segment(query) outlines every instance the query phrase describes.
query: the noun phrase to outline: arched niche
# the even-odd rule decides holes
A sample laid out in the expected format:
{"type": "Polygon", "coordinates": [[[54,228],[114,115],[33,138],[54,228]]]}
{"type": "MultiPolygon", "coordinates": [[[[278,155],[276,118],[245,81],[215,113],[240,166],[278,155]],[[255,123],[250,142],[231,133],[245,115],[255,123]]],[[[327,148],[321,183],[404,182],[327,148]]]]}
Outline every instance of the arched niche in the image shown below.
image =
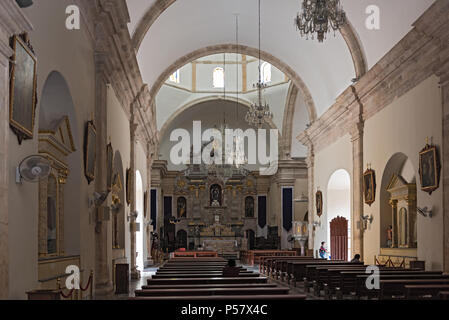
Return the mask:
{"type": "MultiPolygon", "coordinates": [[[[341,169],[334,172],[329,179],[327,187],[327,199],[326,203],[327,207],[326,213],[327,217],[327,227],[328,225],[327,240],[328,248],[331,248],[331,222],[338,217],[348,220],[347,239],[347,247],[348,257],[352,256],[351,255],[351,186],[351,178],[349,173],[345,169],[341,169]]],[[[332,257],[332,250],[331,255],[332,257]]]]}
{"type": "Polygon", "coordinates": [[[398,152],[391,157],[387,163],[383,172],[380,193],[380,247],[385,248],[389,247],[388,238],[388,231],[389,227],[395,225],[394,217],[399,217],[402,222],[396,221],[397,227],[401,227],[404,232],[404,222],[408,219],[410,214],[414,217],[406,223],[412,222],[411,228],[413,236],[411,242],[416,242],[416,225],[417,221],[416,216],[416,172],[411,161],[404,153],[398,152]],[[410,207],[399,205],[396,200],[405,199],[406,195],[403,197],[398,193],[396,196],[392,195],[392,189],[400,189],[403,187],[403,191],[411,194],[408,196],[410,207]],[[405,207],[407,214],[406,216],[402,215],[405,211],[400,209],[405,207]],[[393,214],[392,210],[397,210],[397,215],[393,214]]]}
{"type": "MultiPolygon", "coordinates": [[[[83,165],[83,159],[82,150],[79,139],[80,135],[77,117],[69,87],[62,74],[57,71],[52,71],[48,76],[44,84],[40,101],[39,122],[39,153],[50,159],[55,176],[59,185],[58,196],[60,225],[58,229],[59,245],[57,256],[70,255],[80,255],[80,214],[83,209],[80,204],[86,199],[81,199],[81,193],[83,165]],[[59,148],[50,147],[50,140],[56,141],[59,148]]],[[[45,256],[45,252],[40,248],[40,256],[45,256]]]]}

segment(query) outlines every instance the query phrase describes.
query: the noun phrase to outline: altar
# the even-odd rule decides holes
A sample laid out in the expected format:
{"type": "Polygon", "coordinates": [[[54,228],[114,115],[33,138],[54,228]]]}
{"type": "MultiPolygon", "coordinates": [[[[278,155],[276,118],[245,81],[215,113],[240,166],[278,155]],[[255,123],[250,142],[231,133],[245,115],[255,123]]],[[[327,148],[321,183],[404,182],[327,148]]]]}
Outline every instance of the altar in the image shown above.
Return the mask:
{"type": "Polygon", "coordinates": [[[237,240],[224,240],[218,239],[216,240],[203,240],[202,247],[203,245],[204,250],[209,251],[214,251],[221,255],[232,252],[235,252],[239,250],[237,240]]]}

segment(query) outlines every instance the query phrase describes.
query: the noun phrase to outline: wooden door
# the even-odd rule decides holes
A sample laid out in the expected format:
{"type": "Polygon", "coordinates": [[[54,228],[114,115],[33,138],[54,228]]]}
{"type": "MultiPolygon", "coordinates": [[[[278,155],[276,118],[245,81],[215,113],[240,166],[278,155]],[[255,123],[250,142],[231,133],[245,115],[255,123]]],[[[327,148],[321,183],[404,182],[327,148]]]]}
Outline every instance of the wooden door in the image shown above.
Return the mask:
{"type": "Polygon", "coordinates": [[[330,243],[331,247],[330,250],[331,260],[341,260],[348,261],[348,220],[342,217],[337,217],[330,222],[330,243]]]}

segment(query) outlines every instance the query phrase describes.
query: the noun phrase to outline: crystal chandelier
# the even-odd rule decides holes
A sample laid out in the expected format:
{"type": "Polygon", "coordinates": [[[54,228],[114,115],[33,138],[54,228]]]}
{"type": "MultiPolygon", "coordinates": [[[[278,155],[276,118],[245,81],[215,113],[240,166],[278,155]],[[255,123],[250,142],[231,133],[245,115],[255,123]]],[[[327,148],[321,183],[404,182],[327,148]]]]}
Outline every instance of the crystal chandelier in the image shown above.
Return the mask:
{"type": "Polygon", "coordinates": [[[302,12],[298,14],[295,20],[295,24],[300,32],[301,36],[306,36],[307,40],[310,33],[313,40],[314,38],[314,33],[317,33],[318,42],[323,42],[326,34],[332,30],[335,31],[340,29],[346,22],[346,15],[341,5],[340,0],[303,0],[302,8],[302,12]]]}
{"type": "Polygon", "coordinates": [[[245,120],[249,125],[256,127],[260,129],[265,123],[269,123],[273,118],[273,114],[270,110],[269,104],[262,102],[262,90],[267,86],[262,82],[261,57],[261,11],[260,0],[259,1],[259,78],[258,82],[255,86],[258,91],[258,101],[252,104],[249,109],[246,115],[245,120]]]}

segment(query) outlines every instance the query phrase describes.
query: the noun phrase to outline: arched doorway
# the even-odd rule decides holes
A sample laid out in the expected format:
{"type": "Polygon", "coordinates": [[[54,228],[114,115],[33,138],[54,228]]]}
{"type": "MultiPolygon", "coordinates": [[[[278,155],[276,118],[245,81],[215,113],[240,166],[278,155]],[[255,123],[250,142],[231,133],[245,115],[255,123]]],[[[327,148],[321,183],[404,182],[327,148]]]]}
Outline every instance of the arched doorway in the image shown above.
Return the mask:
{"type": "Polygon", "coordinates": [[[139,232],[136,232],[136,249],[137,253],[136,264],[139,270],[143,270],[144,266],[143,255],[144,255],[143,246],[143,221],[144,203],[144,199],[143,182],[142,177],[139,171],[136,171],[136,209],[138,213],[137,220],[136,222],[140,224],[140,228],[139,232]]]}
{"type": "Polygon", "coordinates": [[[327,188],[327,225],[328,229],[327,236],[327,243],[334,252],[330,251],[331,257],[338,258],[344,257],[346,259],[351,256],[351,180],[350,175],[345,169],[341,169],[334,172],[330,177],[327,188]],[[335,237],[338,233],[338,239],[342,239],[341,223],[335,223],[342,221],[343,218],[347,221],[347,237],[346,244],[340,241],[336,242],[336,238],[334,238],[331,244],[331,230],[335,237]],[[340,220],[334,220],[339,216],[340,220]],[[347,254],[342,253],[343,249],[347,254]]]}

